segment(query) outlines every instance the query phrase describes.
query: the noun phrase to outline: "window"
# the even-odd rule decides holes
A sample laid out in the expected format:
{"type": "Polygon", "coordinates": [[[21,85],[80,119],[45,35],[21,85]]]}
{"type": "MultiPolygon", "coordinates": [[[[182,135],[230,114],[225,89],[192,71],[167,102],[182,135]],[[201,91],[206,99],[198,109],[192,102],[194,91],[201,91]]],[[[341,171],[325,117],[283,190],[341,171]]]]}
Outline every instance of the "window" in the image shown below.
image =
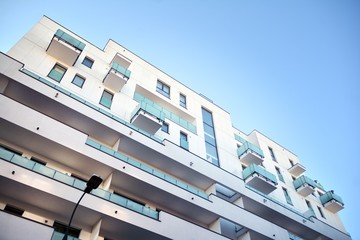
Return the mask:
{"type": "Polygon", "coordinates": [[[161,130],[164,132],[169,133],[169,124],[165,122],[164,121],[162,127],[161,125],[161,130]]]}
{"type": "Polygon", "coordinates": [[[285,198],[288,204],[293,205],[292,202],[292,201],[288,193],[287,189],[283,188],[282,188],[285,198]]]}
{"type": "Polygon", "coordinates": [[[214,164],[214,165],[219,166],[219,162],[217,148],[216,139],[214,130],[214,126],[213,122],[212,113],[207,110],[203,108],[202,109],[203,124],[204,130],[204,135],[206,151],[206,159],[214,164]]]}
{"type": "Polygon", "coordinates": [[[63,67],[58,64],[55,64],[55,65],[51,71],[49,72],[48,77],[49,77],[58,82],[60,82],[65,73],[67,69],[63,67]]]}
{"type": "Polygon", "coordinates": [[[158,80],[157,83],[156,91],[169,98],[170,98],[170,87],[164,83],[158,80]]]}
{"type": "Polygon", "coordinates": [[[188,150],[188,138],[186,133],[182,132],[180,132],[180,147],[184,148],[184,149],[188,150]]]}
{"type": "Polygon", "coordinates": [[[282,174],[281,173],[280,169],[277,167],[275,167],[277,175],[280,181],[285,182],[282,174]]]}
{"type": "Polygon", "coordinates": [[[24,212],[24,210],[11,205],[9,205],[7,204],[4,209],[5,212],[18,216],[22,216],[24,212]]]}
{"type": "Polygon", "coordinates": [[[78,75],[75,75],[75,76],[72,81],[72,83],[81,88],[82,88],[83,85],[85,81],[85,78],[82,77],[78,75]]]}
{"type": "Polygon", "coordinates": [[[277,162],[273,149],[271,147],[267,148],[269,149],[270,154],[273,161],[277,162]]]}
{"type": "Polygon", "coordinates": [[[71,236],[77,238],[79,237],[80,233],[81,230],[70,226],[69,229],[68,226],[66,224],[55,221],[53,225],[53,227],[56,232],[65,233],[66,233],[67,227],[68,229],[68,236],[71,236]]]}
{"type": "Polygon", "coordinates": [[[294,165],[294,162],[290,159],[289,160],[291,167],[295,166],[294,165]]]}
{"type": "Polygon", "coordinates": [[[311,212],[314,217],[315,215],[315,214],[310,202],[307,200],[305,200],[306,203],[308,208],[311,212]]]}
{"type": "Polygon", "coordinates": [[[180,106],[184,107],[185,109],[186,107],[186,96],[180,93],[180,106]]]}
{"type": "Polygon", "coordinates": [[[113,95],[113,94],[105,90],[104,91],[100,100],[100,104],[108,108],[110,108],[112,103],[113,95]]]}
{"type": "Polygon", "coordinates": [[[93,60],[87,57],[85,57],[82,63],[84,65],[91,69],[94,62],[93,60]]]}
{"type": "Polygon", "coordinates": [[[321,208],[322,207],[317,206],[319,212],[322,218],[325,218],[324,214],[321,208]]]}

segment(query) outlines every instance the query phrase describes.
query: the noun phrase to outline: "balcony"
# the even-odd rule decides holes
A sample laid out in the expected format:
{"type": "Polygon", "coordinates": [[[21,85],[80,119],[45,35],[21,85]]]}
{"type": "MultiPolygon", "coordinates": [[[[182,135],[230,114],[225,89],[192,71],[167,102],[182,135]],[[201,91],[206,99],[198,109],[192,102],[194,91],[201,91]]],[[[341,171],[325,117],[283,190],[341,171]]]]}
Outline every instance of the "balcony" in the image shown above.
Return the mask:
{"type": "MultiPolygon", "coordinates": [[[[86,182],[78,179],[36,162],[23,157],[17,154],[5,149],[0,147],[0,159],[4,159],[4,160],[23,167],[29,170],[58,181],[71,186],[78,189],[82,190],[86,188],[86,182]]],[[[131,200],[113,193],[111,193],[99,188],[92,191],[91,194],[116,204],[132,211],[134,211],[154,219],[158,219],[158,211],[147,208],[142,205],[136,203],[131,200]]]]}
{"type": "Polygon", "coordinates": [[[167,119],[195,134],[197,133],[196,125],[195,125],[191,123],[195,120],[192,116],[188,115],[189,117],[194,119],[189,121],[184,118],[188,114],[184,114],[184,112],[180,112],[180,114],[175,113],[176,109],[171,103],[170,105],[164,101],[160,101],[156,102],[156,99],[154,100],[156,97],[146,90],[142,90],[144,89],[140,87],[139,88],[143,93],[135,92],[134,96],[134,100],[140,103],[145,102],[150,105],[162,111],[167,119]],[[148,94],[146,96],[142,95],[145,92],[148,94]]]}
{"type": "Polygon", "coordinates": [[[329,191],[324,194],[320,196],[320,198],[321,202],[326,209],[334,213],[335,213],[343,209],[344,208],[344,204],[340,196],[336,195],[333,191],[329,191]]]}
{"type": "Polygon", "coordinates": [[[296,164],[292,166],[292,167],[288,169],[289,173],[293,175],[294,177],[298,177],[299,176],[303,173],[305,172],[306,168],[300,164],[298,163],[296,163],[296,164]]]}
{"type": "Polygon", "coordinates": [[[260,148],[249,142],[245,141],[242,146],[240,146],[237,150],[238,156],[240,160],[240,162],[248,166],[252,164],[260,165],[263,161],[264,156],[263,152],[260,148]]]}
{"type": "Polygon", "coordinates": [[[255,189],[265,194],[268,194],[276,189],[277,181],[276,176],[269,172],[263,168],[255,164],[251,164],[250,166],[243,170],[242,174],[246,184],[255,189]]]}
{"type": "Polygon", "coordinates": [[[317,187],[317,183],[313,180],[303,175],[304,176],[302,176],[298,178],[293,181],[293,184],[297,192],[304,197],[305,197],[313,193],[314,192],[316,187],[317,187]]]}
{"type": "Polygon", "coordinates": [[[160,129],[165,119],[165,113],[160,109],[155,106],[144,101],[138,103],[138,105],[134,110],[131,116],[131,123],[135,126],[153,135],[160,129]]]}
{"type": "Polygon", "coordinates": [[[69,66],[75,65],[74,64],[85,46],[85,44],[73,37],[63,31],[59,29],[60,30],[57,30],[48,47],[47,52],[48,54],[57,59],[63,63],[69,66]]]}
{"type": "Polygon", "coordinates": [[[123,66],[115,62],[113,62],[111,68],[106,76],[103,81],[104,85],[106,86],[115,92],[119,92],[121,89],[127,82],[130,77],[131,73],[132,72],[123,66]]]}

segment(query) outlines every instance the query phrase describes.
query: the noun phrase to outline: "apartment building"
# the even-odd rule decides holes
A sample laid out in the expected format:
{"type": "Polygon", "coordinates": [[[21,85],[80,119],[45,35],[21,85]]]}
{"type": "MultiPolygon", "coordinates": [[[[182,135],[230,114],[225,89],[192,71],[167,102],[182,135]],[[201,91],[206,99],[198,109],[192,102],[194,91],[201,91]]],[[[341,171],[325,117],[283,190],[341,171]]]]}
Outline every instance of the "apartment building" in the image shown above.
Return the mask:
{"type": "Polygon", "coordinates": [[[208,240],[236,239],[240,240],[285,239],[299,240],[350,239],[337,213],[345,207],[341,197],[306,174],[306,169],[295,154],[257,131],[246,134],[234,127],[229,113],[212,102],[112,40],[102,49],[94,45],[44,15],[36,25],[17,42],[8,52],[0,54],[0,235],[0,239],[62,239],[73,210],[82,194],[88,180],[94,174],[102,177],[103,181],[99,187],[84,195],[77,208],[68,231],[68,239],[116,240],[131,239],[185,239],[208,240]]]}

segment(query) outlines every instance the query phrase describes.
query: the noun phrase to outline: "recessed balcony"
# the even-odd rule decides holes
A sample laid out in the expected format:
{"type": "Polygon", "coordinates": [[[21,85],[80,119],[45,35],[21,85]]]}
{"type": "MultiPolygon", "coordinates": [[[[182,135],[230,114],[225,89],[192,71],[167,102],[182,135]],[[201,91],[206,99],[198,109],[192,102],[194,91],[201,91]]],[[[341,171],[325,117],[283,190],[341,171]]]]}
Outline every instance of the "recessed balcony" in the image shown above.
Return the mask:
{"type": "Polygon", "coordinates": [[[268,194],[276,189],[277,181],[276,176],[266,170],[262,167],[259,166],[255,164],[251,164],[250,166],[243,170],[242,174],[246,184],[255,189],[265,194],[268,194]]]}
{"type": "Polygon", "coordinates": [[[135,126],[153,135],[160,129],[165,119],[165,114],[159,109],[148,103],[143,101],[144,102],[140,102],[133,112],[131,119],[131,123],[135,126]]]}
{"type": "Polygon", "coordinates": [[[242,146],[240,146],[237,150],[238,156],[240,160],[240,162],[248,166],[249,165],[253,164],[260,165],[263,161],[264,155],[262,150],[258,147],[251,143],[246,141],[247,142],[244,142],[242,146]]]}
{"type": "Polygon", "coordinates": [[[104,85],[106,86],[115,92],[119,92],[122,88],[127,82],[130,77],[131,73],[132,72],[121,65],[115,62],[113,62],[111,68],[106,76],[103,81],[104,85]]]}
{"type": "Polygon", "coordinates": [[[308,177],[304,176],[298,177],[300,178],[295,179],[293,183],[295,188],[298,193],[304,197],[305,197],[311,194],[315,191],[315,189],[317,186],[316,182],[308,177]]]}
{"type": "Polygon", "coordinates": [[[70,66],[74,65],[74,64],[85,46],[85,44],[73,37],[63,31],[59,29],[55,34],[50,43],[47,49],[47,53],[58,60],[65,64],[70,66]]]}
{"type": "Polygon", "coordinates": [[[343,209],[344,208],[344,204],[340,196],[336,195],[333,191],[329,191],[324,194],[320,196],[320,198],[321,202],[326,209],[334,213],[335,213],[343,209]]]}
{"type": "Polygon", "coordinates": [[[299,163],[297,163],[288,169],[289,173],[293,175],[294,177],[298,177],[299,176],[303,173],[305,172],[306,168],[299,163]]]}

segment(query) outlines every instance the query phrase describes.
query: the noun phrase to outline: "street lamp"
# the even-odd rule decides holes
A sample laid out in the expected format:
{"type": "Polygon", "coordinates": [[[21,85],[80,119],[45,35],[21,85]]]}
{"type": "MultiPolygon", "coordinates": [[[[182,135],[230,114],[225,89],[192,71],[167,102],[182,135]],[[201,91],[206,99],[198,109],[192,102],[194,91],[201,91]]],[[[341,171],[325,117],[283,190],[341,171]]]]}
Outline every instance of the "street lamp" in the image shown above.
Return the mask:
{"type": "Polygon", "coordinates": [[[67,240],[68,239],[68,235],[69,229],[71,225],[72,220],[76,210],[80,202],[86,193],[90,193],[93,189],[99,188],[98,187],[102,182],[103,181],[101,177],[96,175],[94,175],[88,180],[86,188],[85,187],[84,192],[78,201],[74,208],[70,219],[68,225],[66,229],[66,232],[63,238],[63,240],[67,240]]]}

